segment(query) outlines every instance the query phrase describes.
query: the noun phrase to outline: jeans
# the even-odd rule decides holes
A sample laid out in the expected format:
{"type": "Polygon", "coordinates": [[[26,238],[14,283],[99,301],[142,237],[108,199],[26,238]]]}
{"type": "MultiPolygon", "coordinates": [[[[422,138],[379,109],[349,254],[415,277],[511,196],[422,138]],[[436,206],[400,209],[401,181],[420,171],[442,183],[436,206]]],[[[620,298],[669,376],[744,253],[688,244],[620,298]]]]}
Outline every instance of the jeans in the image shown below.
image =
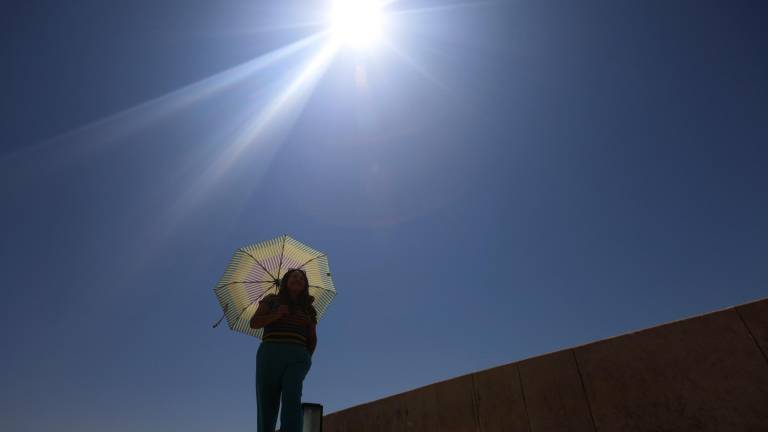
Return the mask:
{"type": "Polygon", "coordinates": [[[303,381],[311,366],[311,355],[306,347],[299,344],[284,342],[262,342],[257,351],[256,374],[257,416],[257,432],[274,432],[282,393],[282,409],[280,413],[281,432],[302,432],[303,424],[303,417],[301,401],[303,381]]]}

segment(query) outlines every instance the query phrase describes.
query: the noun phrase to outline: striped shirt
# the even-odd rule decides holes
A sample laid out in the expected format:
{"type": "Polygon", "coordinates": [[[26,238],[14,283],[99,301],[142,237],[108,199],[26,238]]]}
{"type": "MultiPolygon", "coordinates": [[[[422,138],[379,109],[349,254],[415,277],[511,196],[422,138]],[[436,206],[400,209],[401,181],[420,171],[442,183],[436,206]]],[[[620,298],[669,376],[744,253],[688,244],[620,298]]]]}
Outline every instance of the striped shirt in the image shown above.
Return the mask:
{"type": "MultiPolygon", "coordinates": [[[[311,316],[302,311],[297,310],[282,317],[264,326],[262,342],[284,342],[300,344],[306,346],[311,352],[313,349],[314,323],[311,316]]],[[[261,303],[266,302],[270,313],[276,310],[279,305],[279,300],[278,296],[274,294],[270,294],[258,302],[261,303]]]]}

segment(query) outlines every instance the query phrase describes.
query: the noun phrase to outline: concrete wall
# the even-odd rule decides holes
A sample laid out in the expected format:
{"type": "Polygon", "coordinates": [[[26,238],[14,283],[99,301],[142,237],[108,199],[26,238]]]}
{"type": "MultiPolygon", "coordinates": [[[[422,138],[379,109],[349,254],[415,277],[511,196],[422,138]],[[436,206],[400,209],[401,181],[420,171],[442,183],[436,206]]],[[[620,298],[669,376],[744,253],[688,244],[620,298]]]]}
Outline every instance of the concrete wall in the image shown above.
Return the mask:
{"type": "Polygon", "coordinates": [[[541,432],[566,431],[572,432],[655,431],[768,431],[768,298],[743,305],[626,334],[461,376],[325,415],[323,425],[324,432],[455,431],[490,432],[502,431],[541,432]]]}

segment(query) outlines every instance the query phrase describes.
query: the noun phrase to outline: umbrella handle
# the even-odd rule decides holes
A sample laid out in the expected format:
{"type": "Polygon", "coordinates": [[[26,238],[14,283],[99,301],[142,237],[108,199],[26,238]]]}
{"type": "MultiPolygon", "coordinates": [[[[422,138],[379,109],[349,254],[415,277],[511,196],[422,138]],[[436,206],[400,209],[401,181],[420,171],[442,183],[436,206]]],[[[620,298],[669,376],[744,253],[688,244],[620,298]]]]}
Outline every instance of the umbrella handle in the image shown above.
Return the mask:
{"type": "Polygon", "coordinates": [[[221,318],[214,324],[213,323],[213,328],[216,328],[221,322],[224,318],[228,309],[229,305],[228,302],[226,305],[225,303],[224,311],[221,318]]]}

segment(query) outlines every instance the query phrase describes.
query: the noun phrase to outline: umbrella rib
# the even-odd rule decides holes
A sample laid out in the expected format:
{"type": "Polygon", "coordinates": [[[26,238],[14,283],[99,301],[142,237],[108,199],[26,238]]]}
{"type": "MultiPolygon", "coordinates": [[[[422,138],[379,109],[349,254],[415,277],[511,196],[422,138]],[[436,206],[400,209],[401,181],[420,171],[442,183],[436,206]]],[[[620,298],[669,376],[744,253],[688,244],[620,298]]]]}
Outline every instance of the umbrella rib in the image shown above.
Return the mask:
{"type": "Polygon", "coordinates": [[[254,260],[267,274],[274,279],[275,279],[274,275],[270,274],[272,273],[263,266],[255,257],[246,251],[241,248],[240,251],[246,254],[254,260]]]}
{"type": "Polygon", "coordinates": [[[264,291],[259,299],[253,301],[260,301],[267,296],[267,294],[270,290],[274,288],[276,289],[277,287],[278,286],[273,284],[268,289],[264,291]]]}
{"type": "Polygon", "coordinates": [[[238,316],[235,320],[235,322],[239,321],[242,315],[245,311],[249,307],[257,301],[253,301],[250,303],[242,309],[238,316]]]}
{"type": "Polygon", "coordinates": [[[282,245],[280,259],[277,274],[277,279],[281,278],[280,277],[281,268],[284,254],[285,245],[287,236],[284,235],[283,237],[283,241],[282,245]]]}
{"type": "Polygon", "coordinates": [[[321,257],[325,256],[327,255],[323,253],[310,259],[305,262],[301,265],[298,267],[301,268],[305,266],[305,265],[314,260],[321,257]]]}
{"type": "MultiPolygon", "coordinates": [[[[237,323],[241,318],[243,313],[252,305],[261,299],[265,297],[267,292],[274,287],[276,287],[274,284],[273,286],[266,290],[260,299],[254,300],[252,301],[240,311],[237,318],[235,318],[234,323],[237,323]]],[[[230,304],[226,304],[224,311],[225,316],[226,314],[227,308],[230,304]]],[[[214,328],[218,325],[218,321],[214,326],[214,328]]],[[[237,324],[233,324],[233,326],[235,325],[237,324]]],[[[219,323],[221,320],[220,318],[219,323]]]]}
{"type": "Polygon", "coordinates": [[[237,284],[257,283],[271,283],[274,281],[233,281],[227,283],[223,285],[218,286],[218,288],[222,288],[226,287],[230,285],[237,284]]]}
{"type": "Polygon", "coordinates": [[[266,293],[270,290],[274,288],[277,295],[278,291],[278,285],[273,285],[268,289],[267,289],[262,297],[262,298],[266,296],[266,293]]]}

